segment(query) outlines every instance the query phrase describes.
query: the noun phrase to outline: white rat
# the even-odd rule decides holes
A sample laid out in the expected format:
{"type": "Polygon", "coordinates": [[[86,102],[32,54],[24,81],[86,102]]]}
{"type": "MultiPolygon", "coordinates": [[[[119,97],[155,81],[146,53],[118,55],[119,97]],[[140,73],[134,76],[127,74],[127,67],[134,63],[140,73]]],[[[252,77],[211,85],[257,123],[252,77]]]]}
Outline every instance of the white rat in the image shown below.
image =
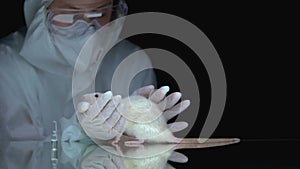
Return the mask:
{"type": "MultiPolygon", "coordinates": [[[[135,137],[139,141],[127,141],[126,144],[137,144],[145,142],[152,143],[178,143],[180,140],[173,136],[172,132],[168,129],[166,121],[162,113],[164,112],[159,108],[157,104],[146,98],[142,96],[131,96],[126,98],[121,101],[122,108],[118,109],[121,111],[121,115],[126,118],[124,129],[124,133],[129,136],[135,137]]],[[[120,138],[121,134],[117,137],[115,142],[118,142],[119,138],[120,138]]]]}
{"type": "MultiPolygon", "coordinates": [[[[118,109],[122,116],[126,119],[123,131],[117,135],[115,139],[112,143],[114,144],[118,143],[120,139],[123,134],[133,137],[138,140],[125,141],[125,144],[129,146],[138,146],[142,143],[181,143],[185,144],[187,143],[191,144],[206,143],[199,146],[207,146],[205,145],[215,146],[235,143],[240,141],[236,138],[218,138],[214,139],[198,138],[176,138],[173,134],[168,128],[167,121],[164,116],[163,112],[157,104],[146,98],[142,96],[131,96],[123,99],[119,105],[118,109]]],[[[90,105],[88,102],[81,102],[78,106],[79,112],[84,112],[89,109],[90,105]]],[[[96,95],[93,97],[97,97],[96,95]]]]}
{"type": "MultiPolygon", "coordinates": [[[[175,137],[172,132],[168,129],[167,122],[163,114],[163,111],[159,108],[157,104],[146,98],[142,96],[131,96],[122,100],[120,105],[122,105],[120,109],[121,115],[126,118],[124,129],[124,133],[129,136],[136,138],[138,140],[130,141],[126,141],[125,144],[130,146],[130,145],[134,146],[145,142],[148,143],[200,143],[200,140],[197,138],[186,138],[184,139],[175,137]]],[[[113,144],[117,143],[120,139],[123,133],[120,133],[113,142],[113,144]]]]}

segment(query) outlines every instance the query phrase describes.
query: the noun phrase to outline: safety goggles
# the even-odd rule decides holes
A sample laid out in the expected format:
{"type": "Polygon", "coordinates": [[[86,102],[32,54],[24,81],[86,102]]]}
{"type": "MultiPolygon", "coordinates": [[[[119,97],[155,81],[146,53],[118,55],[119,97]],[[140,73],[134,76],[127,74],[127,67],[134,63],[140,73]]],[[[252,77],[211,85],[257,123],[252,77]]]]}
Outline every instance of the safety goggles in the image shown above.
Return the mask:
{"type": "Polygon", "coordinates": [[[96,19],[102,26],[110,21],[125,15],[127,14],[127,4],[122,0],[121,0],[116,4],[114,4],[110,3],[98,8],[80,10],[78,9],[68,9],[60,8],[48,9],[47,14],[48,21],[49,23],[57,26],[66,27],[72,25],[78,20],[83,20],[87,22],[90,22],[96,19]]]}

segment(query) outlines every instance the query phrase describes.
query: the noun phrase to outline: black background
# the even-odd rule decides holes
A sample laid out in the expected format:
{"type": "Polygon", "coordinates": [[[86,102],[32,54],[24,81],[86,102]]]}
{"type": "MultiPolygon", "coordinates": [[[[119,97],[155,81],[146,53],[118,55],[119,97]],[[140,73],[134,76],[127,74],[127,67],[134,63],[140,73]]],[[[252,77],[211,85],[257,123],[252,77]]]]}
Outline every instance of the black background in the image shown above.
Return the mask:
{"type": "MultiPolygon", "coordinates": [[[[264,3],[254,1],[242,3],[222,3],[216,2],[206,3],[196,1],[142,0],[128,0],[129,13],[144,12],[163,12],[173,14],[183,18],[194,24],[202,30],[211,41],[219,54],[223,64],[226,74],[228,89],[228,96],[225,111],[221,121],[213,136],[218,137],[238,137],[243,139],[239,145],[212,149],[206,149],[200,152],[191,150],[184,151],[191,161],[185,165],[175,165],[182,168],[190,168],[194,166],[216,168],[222,167],[245,168],[299,168],[299,160],[290,153],[294,152],[299,153],[299,141],[294,142],[287,139],[300,139],[299,130],[300,126],[298,116],[299,112],[299,64],[298,60],[299,54],[299,27],[297,23],[300,18],[295,4],[281,3],[264,3]],[[259,142],[252,139],[269,139],[274,141],[261,140],[259,142]]],[[[156,35],[143,35],[139,37],[135,37],[131,39],[144,48],[151,47],[158,47],[170,50],[176,53],[186,61],[194,72],[205,95],[209,100],[209,94],[205,94],[209,89],[206,74],[200,61],[193,57],[186,57],[194,54],[178,42],[170,38],[156,35]],[[183,47],[184,51],[178,49],[175,45],[183,47]],[[199,66],[201,70],[196,70],[199,66]]],[[[22,2],[17,0],[1,5],[1,36],[7,35],[24,25],[22,2]],[[6,8],[10,12],[3,12],[6,8]]],[[[199,128],[205,119],[199,119],[199,126],[194,126],[189,136],[198,138],[199,128]]],[[[159,85],[169,85],[176,91],[176,84],[163,79],[159,85]]],[[[204,104],[203,112],[207,109],[204,104]]],[[[158,77],[163,77],[164,73],[158,77]]]]}

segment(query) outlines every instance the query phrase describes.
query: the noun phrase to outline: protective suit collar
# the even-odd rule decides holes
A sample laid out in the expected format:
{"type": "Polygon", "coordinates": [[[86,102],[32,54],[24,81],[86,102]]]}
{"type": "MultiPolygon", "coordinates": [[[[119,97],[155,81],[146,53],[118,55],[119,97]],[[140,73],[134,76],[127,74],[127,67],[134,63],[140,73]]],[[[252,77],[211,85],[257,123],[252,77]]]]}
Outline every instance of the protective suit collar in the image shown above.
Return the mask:
{"type": "Polygon", "coordinates": [[[26,60],[35,66],[40,69],[45,70],[51,73],[59,73],[64,72],[67,74],[71,74],[72,72],[71,66],[68,62],[56,49],[52,41],[51,35],[49,33],[46,24],[46,7],[42,6],[38,11],[35,16],[28,28],[24,43],[20,53],[26,60]]]}

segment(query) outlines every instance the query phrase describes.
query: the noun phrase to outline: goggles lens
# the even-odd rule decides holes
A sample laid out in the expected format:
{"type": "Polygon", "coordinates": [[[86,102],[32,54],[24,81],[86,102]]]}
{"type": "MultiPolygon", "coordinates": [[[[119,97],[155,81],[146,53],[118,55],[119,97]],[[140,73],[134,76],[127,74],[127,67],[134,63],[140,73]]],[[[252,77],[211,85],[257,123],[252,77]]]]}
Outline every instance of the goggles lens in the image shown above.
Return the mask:
{"type": "Polygon", "coordinates": [[[90,22],[95,19],[98,20],[101,25],[103,25],[110,21],[119,18],[117,17],[125,16],[127,13],[127,6],[125,2],[124,1],[120,1],[119,3],[115,5],[111,4],[108,4],[102,7],[97,8],[93,9],[78,10],[76,9],[66,9],[60,8],[48,9],[48,13],[47,16],[51,24],[53,24],[59,26],[69,26],[73,24],[78,20],[84,20],[88,22],[90,22]]]}

